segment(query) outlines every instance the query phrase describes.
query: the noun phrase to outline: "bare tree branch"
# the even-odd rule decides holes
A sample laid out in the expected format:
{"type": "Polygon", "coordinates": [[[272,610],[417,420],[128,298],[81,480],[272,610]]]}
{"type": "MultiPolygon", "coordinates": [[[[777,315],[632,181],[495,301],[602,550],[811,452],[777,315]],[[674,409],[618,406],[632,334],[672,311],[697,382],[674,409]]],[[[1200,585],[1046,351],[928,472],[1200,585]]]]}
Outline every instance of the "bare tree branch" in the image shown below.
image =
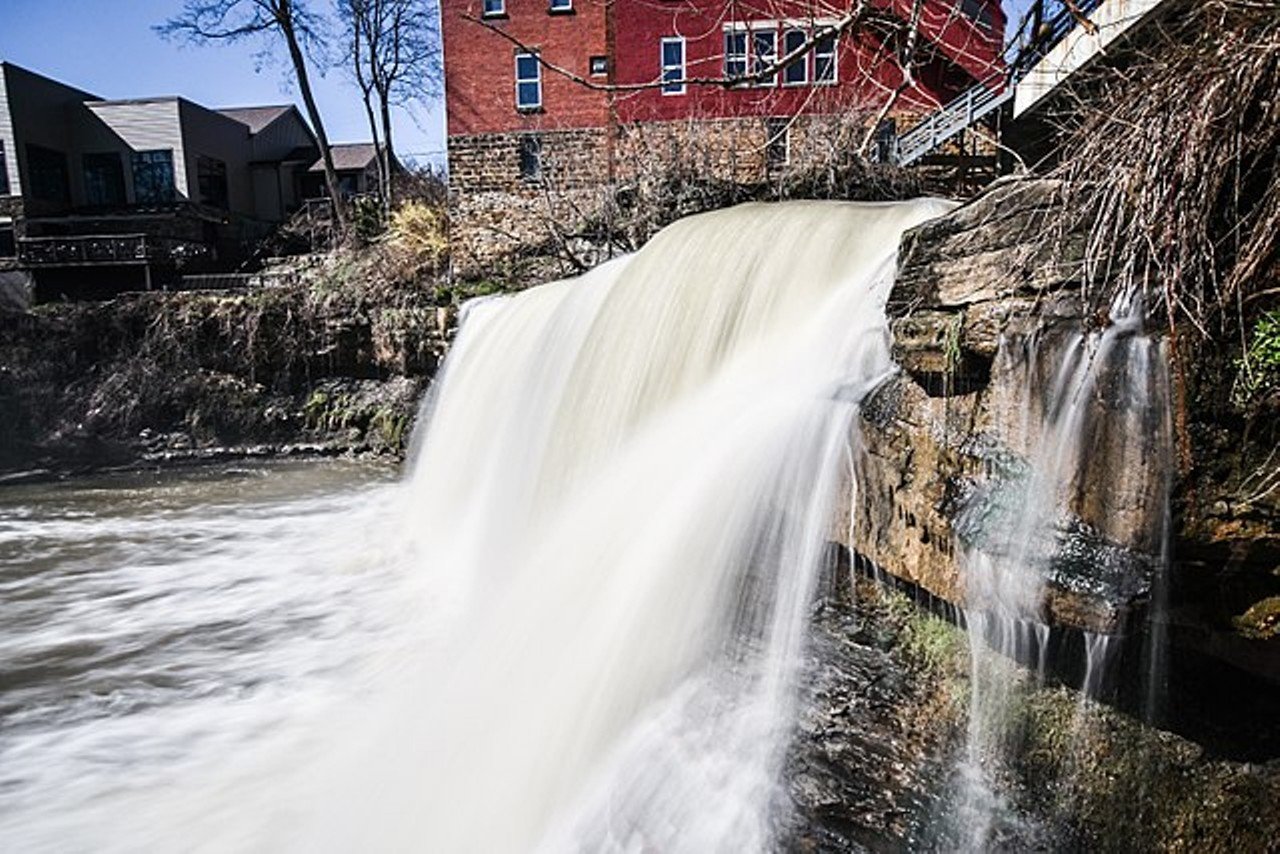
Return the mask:
{"type": "Polygon", "coordinates": [[[385,212],[389,213],[394,194],[394,148],[392,118],[392,106],[428,98],[441,90],[443,78],[439,35],[434,5],[420,0],[338,0],[338,12],[346,33],[348,68],[361,88],[375,143],[379,142],[378,124],[380,120],[381,142],[378,148],[378,169],[385,212]]]}
{"type": "Polygon", "coordinates": [[[314,40],[316,20],[303,0],[186,0],[181,13],[156,27],[156,31],[167,38],[181,38],[197,44],[212,42],[231,42],[257,36],[269,38],[274,34],[282,39],[290,59],[301,96],[316,135],[324,167],[327,188],[334,207],[334,215],[341,231],[345,231],[346,220],[339,193],[339,188],[330,145],[310,82],[304,45],[314,40]]]}
{"type": "Polygon", "coordinates": [[[820,42],[837,37],[856,26],[874,19],[883,21],[885,16],[872,8],[871,0],[857,0],[855,7],[836,22],[814,30],[810,37],[801,45],[770,63],[756,68],[751,73],[733,77],[715,76],[687,76],[677,80],[657,80],[641,83],[611,84],[598,82],[549,61],[534,47],[529,45],[486,20],[467,14],[462,15],[463,19],[474,23],[499,36],[520,50],[533,55],[542,67],[590,90],[613,92],[626,92],[650,90],[670,85],[691,85],[729,89],[760,83],[772,78],[788,65],[814,51],[820,42]]]}

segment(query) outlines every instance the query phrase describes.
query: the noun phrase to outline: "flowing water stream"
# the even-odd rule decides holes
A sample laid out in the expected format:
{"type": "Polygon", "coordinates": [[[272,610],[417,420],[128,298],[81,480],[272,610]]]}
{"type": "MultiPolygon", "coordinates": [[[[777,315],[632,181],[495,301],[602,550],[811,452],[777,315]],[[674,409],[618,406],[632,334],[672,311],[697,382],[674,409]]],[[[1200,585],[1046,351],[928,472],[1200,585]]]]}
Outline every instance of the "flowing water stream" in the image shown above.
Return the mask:
{"type": "MultiPolygon", "coordinates": [[[[1061,341],[1042,341],[1038,335],[1003,350],[1005,359],[1019,362],[1003,368],[1025,376],[1020,403],[1024,417],[1003,441],[1026,454],[1013,468],[974,494],[957,523],[957,552],[965,583],[965,609],[972,664],[967,750],[958,770],[952,838],[965,851],[1052,846],[1045,829],[1030,824],[1013,803],[1016,776],[1008,767],[1018,748],[1019,707],[1026,692],[1045,681],[1050,654],[1063,658],[1065,646],[1051,653],[1051,629],[1045,609],[1047,579],[1056,575],[1060,584],[1095,584],[1111,570],[1106,552],[1088,550],[1088,536],[1098,534],[1076,516],[1090,501],[1107,505],[1094,519],[1114,526],[1104,534],[1138,552],[1164,555],[1167,534],[1170,458],[1166,361],[1161,341],[1144,333],[1142,311],[1122,299],[1105,329],[1070,333],[1061,341]],[[1050,381],[1036,379],[1041,370],[1050,381]]],[[[1090,724],[1091,700],[1103,694],[1125,638],[1121,635],[1080,631],[1080,699],[1073,726],[1079,734],[1090,724]]],[[[1145,656],[1157,663],[1161,652],[1155,645],[1145,656]]]]}
{"type": "Polygon", "coordinates": [[[883,310],[901,232],[949,209],[947,202],[747,206],[688,219],[659,234],[644,250],[579,278],[471,306],[425,411],[406,478],[345,464],[237,469],[7,490],[0,499],[0,716],[0,848],[25,851],[750,851],[770,848],[781,816],[779,769],[793,725],[795,676],[859,400],[892,370],[883,310]]]}

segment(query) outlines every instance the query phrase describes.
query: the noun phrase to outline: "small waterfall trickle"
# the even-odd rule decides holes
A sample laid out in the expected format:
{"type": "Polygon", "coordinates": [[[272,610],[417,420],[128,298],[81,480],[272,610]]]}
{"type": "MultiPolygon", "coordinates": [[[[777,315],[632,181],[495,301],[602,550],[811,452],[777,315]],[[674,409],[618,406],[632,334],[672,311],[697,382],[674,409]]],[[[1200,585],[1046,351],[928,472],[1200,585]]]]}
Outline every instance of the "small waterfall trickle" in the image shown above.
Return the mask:
{"type": "MultiPolygon", "coordinates": [[[[1093,699],[1109,693],[1130,625],[1114,625],[1110,631],[1076,630],[1080,642],[1066,644],[1051,627],[1050,599],[1080,590],[1102,595],[1111,566],[1137,554],[1158,556],[1152,571],[1158,580],[1167,554],[1169,460],[1147,458],[1153,447],[1167,452],[1168,418],[1167,378],[1161,340],[1143,333],[1141,311],[1126,307],[1101,331],[1070,334],[1058,341],[1032,336],[1004,369],[1024,372],[1021,434],[1005,437],[1011,447],[1023,449],[1022,460],[1004,461],[1004,470],[973,494],[957,520],[957,549],[966,587],[965,615],[972,654],[968,744],[957,778],[951,836],[959,847],[972,851],[1031,844],[1045,831],[1025,825],[1010,800],[1017,796],[1009,763],[1018,749],[1020,716],[1027,694],[1047,679],[1049,659],[1078,654],[1079,698],[1074,727],[1081,732],[1087,726],[1093,699]]],[[[1148,659],[1158,667],[1160,640],[1148,632],[1148,659]]]]}

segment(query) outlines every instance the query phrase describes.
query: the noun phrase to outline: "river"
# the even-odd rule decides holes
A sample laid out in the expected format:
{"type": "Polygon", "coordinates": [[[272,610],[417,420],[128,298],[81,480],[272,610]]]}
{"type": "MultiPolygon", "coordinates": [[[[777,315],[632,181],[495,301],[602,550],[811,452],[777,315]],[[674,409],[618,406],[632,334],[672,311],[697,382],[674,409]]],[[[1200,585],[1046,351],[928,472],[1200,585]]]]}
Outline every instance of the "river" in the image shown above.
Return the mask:
{"type": "Polygon", "coordinates": [[[173,841],[173,827],[159,826],[154,806],[169,816],[217,811],[197,803],[196,792],[245,758],[295,749],[313,734],[310,726],[362,690],[374,650],[388,639],[397,613],[386,601],[398,575],[380,534],[392,510],[395,470],[387,464],[339,461],[243,464],[122,473],[0,488],[0,768],[0,838],[8,851],[136,849],[173,841]]]}

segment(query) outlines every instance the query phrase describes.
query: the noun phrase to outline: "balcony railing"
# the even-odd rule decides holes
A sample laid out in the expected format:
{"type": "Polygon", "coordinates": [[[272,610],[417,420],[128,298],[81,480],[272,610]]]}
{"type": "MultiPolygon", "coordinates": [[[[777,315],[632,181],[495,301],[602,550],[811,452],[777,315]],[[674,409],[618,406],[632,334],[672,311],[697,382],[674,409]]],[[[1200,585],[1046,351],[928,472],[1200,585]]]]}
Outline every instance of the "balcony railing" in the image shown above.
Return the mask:
{"type": "Polygon", "coordinates": [[[210,250],[201,244],[169,238],[140,234],[120,235],[88,235],[24,238],[18,241],[18,257],[20,264],[33,267],[48,266],[144,265],[160,262],[175,263],[207,256],[210,250]]]}
{"type": "Polygon", "coordinates": [[[916,162],[988,116],[1013,99],[1016,85],[1043,59],[1045,55],[1079,24],[1077,13],[1087,15],[1099,7],[1104,0],[1076,0],[1074,10],[1061,2],[1047,3],[1042,1],[1039,9],[1041,16],[1027,15],[1011,47],[1015,54],[1004,68],[934,112],[914,127],[890,141],[880,159],[902,166],[916,162]],[[1033,32],[1025,32],[1032,23],[1037,24],[1033,32]]]}

